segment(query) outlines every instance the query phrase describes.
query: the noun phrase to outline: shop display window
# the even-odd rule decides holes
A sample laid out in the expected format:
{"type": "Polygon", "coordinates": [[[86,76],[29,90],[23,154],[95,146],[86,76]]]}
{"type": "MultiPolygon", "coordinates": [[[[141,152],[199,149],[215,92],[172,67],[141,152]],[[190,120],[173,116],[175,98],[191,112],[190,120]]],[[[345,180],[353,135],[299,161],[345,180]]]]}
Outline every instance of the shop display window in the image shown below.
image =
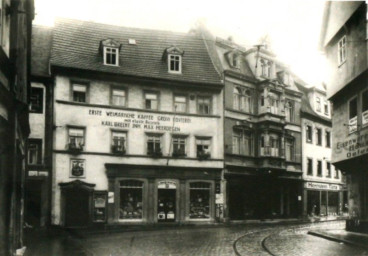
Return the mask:
{"type": "Polygon", "coordinates": [[[131,180],[120,181],[120,200],[119,219],[123,220],[127,220],[142,219],[143,213],[142,205],[143,185],[143,181],[131,180]]]}
{"type": "Polygon", "coordinates": [[[192,182],[194,183],[190,183],[190,211],[189,215],[190,219],[209,219],[210,217],[210,183],[200,182],[192,182]]]}
{"type": "Polygon", "coordinates": [[[338,192],[330,192],[329,190],[328,195],[328,215],[337,216],[338,214],[338,192]]]}

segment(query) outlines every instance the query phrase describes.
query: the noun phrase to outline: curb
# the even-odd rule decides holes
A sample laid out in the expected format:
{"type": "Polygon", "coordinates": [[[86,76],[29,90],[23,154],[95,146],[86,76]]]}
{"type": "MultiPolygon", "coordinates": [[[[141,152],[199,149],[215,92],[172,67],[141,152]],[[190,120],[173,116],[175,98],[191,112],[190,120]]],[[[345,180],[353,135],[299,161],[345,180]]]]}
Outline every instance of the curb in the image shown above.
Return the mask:
{"type": "Polygon", "coordinates": [[[329,235],[325,234],[315,231],[308,231],[308,234],[319,237],[336,242],[343,242],[343,243],[368,249],[368,244],[366,244],[358,243],[343,239],[339,238],[329,235]]]}

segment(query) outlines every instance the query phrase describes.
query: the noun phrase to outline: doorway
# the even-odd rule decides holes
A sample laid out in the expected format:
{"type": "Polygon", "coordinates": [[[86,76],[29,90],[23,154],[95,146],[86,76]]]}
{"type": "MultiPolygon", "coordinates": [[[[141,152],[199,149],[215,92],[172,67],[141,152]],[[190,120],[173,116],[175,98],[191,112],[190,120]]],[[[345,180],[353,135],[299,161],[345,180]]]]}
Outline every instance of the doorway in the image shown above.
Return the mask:
{"type": "Polygon", "coordinates": [[[176,184],[170,182],[170,184],[166,182],[159,182],[158,186],[157,209],[157,218],[158,222],[175,222],[176,218],[176,184]]]}
{"type": "Polygon", "coordinates": [[[31,226],[33,227],[37,227],[41,226],[41,219],[42,215],[41,211],[42,199],[41,194],[42,196],[42,181],[36,180],[32,181],[28,180],[26,183],[25,188],[25,201],[24,205],[25,211],[25,220],[26,224],[31,226]]]}
{"type": "Polygon", "coordinates": [[[90,221],[89,206],[89,192],[85,190],[75,188],[65,191],[65,225],[68,227],[75,227],[88,226],[90,221]]]}

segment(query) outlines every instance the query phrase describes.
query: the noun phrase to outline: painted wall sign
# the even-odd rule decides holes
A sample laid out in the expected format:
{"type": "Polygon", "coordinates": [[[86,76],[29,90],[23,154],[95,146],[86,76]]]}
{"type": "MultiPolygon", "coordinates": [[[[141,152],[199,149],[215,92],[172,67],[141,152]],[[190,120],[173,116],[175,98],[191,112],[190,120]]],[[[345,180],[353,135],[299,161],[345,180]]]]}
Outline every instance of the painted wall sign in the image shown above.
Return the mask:
{"type": "Polygon", "coordinates": [[[179,132],[180,130],[179,125],[184,123],[188,124],[192,123],[192,119],[187,117],[176,117],[167,115],[153,114],[140,114],[121,111],[102,110],[90,109],[88,111],[88,115],[92,116],[96,116],[104,118],[101,122],[101,126],[106,126],[118,128],[131,128],[148,130],[155,131],[168,131],[179,132]],[[114,121],[118,119],[120,121],[114,121]]]}
{"type": "Polygon", "coordinates": [[[341,186],[336,184],[317,183],[315,182],[306,182],[305,184],[305,188],[313,189],[328,190],[333,190],[337,191],[341,189],[341,186]]]}
{"type": "Polygon", "coordinates": [[[334,146],[333,157],[334,161],[339,161],[359,156],[368,153],[368,132],[367,130],[363,130],[364,133],[356,134],[355,137],[341,141],[337,141],[335,145],[334,146]]]}

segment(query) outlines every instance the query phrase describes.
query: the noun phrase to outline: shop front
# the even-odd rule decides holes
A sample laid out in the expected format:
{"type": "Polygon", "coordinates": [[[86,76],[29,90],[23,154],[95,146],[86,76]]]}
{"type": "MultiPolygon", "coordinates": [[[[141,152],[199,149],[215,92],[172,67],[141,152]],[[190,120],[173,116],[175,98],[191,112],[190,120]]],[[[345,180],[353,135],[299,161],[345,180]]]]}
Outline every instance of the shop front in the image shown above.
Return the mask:
{"type": "Polygon", "coordinates": [[[347,215],[347,201],[346,191],[344,191],[342,185],[337,184],[333,184],[313,182],[304,182],[304,194],[305,198],[304,209],[305,214],[309,217],[335,217],[345,215],[347,215]]]}
{"type": "Polygon", "coordinates": [[[175,223],[196,222],[214,222],[216,214],[215,199],[216,198],[215,191],[216,184],[220,182],[221,176],[221,169],[207,168],[202,169],[196,168],[173,167],[163,166],[137,166],[118,164],[106,164],[109,185],[108,192],[108,223],[128,224],[135,223],[162,223],[171,222],[175,223]]]}

